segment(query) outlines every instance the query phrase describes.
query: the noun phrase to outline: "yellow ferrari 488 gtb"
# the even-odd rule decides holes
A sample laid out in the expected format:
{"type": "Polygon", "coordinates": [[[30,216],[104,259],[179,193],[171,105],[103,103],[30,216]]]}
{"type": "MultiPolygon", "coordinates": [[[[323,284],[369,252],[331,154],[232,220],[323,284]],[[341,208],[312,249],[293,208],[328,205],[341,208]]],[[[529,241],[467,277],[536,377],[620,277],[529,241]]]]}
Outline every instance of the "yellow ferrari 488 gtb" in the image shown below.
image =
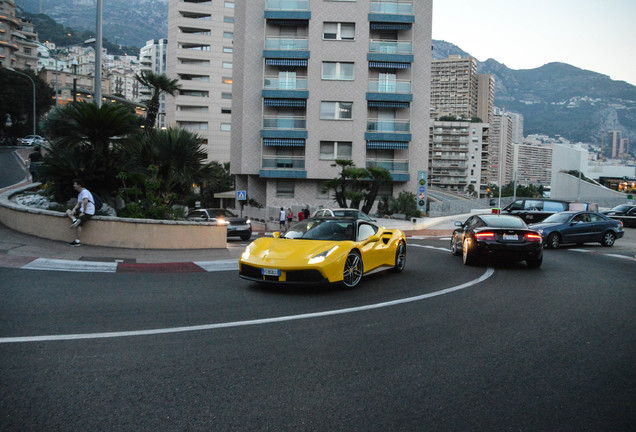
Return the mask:
{"type": "Polygon", "coordinates": [[[390,269],[395,272],[402,272],[406,262],[406,243],[404,233],[398,229],[385,229],[370,222],[353,218],[310,218],[293,225],[282,236],[277,232],[271,237],[258,238],[246,248],[239,261],[239,277],[253,281],[265,283],[305,284],[312,283],[340,283],[349,288],[356,287],[364,275],[381,270],[390,269]]]}

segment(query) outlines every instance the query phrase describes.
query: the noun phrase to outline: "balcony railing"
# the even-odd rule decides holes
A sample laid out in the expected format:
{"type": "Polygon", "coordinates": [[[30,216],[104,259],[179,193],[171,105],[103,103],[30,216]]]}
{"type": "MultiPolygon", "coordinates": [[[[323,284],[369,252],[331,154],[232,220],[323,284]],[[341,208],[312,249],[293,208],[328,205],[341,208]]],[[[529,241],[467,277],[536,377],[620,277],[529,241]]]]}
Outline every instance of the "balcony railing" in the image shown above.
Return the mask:
{"type": "Polygon", "coordinates": [[[306,117],[294,116],[290,116],[286,117],[263,117],[263,128],[270,130],[302,130],[306,129],[306,117]]]}
{"type": "Polygon", "coordinates": [[[307,90],[307,79],[305,78],[288,79],[275,77],[264,77],[264,89],[271,90],[307,90]]]}
{"type": "Polygon", "coordinates": [[[371,13],[390,14],[405,14],[412,15],[414,12],[413,5],[412,1],[396,1],[392,2],[386,1],[371,1],[371,13]]]}
{"type": "Polygon", "coordinates": [[[412,42],[389,41],[375,40],[370,40],[369,51],[370,53],[391,54],[412,54],[412,42]]]}
{"type": "Polygon", "coordinates": [[[262,161],[262,169],[272,169],[295,170],[305,170],[305,156],[263,156],[262,161]]]}
{"type": "Polygon", "coordinates": [[[300,51],[304,51],[308,50],[308,39],[292,38],[269,37],[265,39],[265,49],[270,50],[279,50],[300,51]]]}
{"type": "Polygon", "coordinates": [[[406,120],[367,120],[367,132],[399,133],[410,133],[410,122],[406,120]]]}
{"type": "Polygon", "coordinates": [[[369,158],[366,162],[366,168],[375,167],[381,167],[387,169],[391,173],[409,173],[409,161],[404,159],[383,159],[369,158]]]}
{"type": "Polygon", "coordinates": [[[411,81],[401,80],[394,81],[376,80],[370,80],[368,84],[368,91],[372,92],[385,93],[391,93],[395,94],[399,93],[403,94],[407,94],[411,93],[411,81]]]}
{"type": "Polygon", "coordinates": [[[309,0],[267,0],[266,5],[266,10],[279,11],[309,11],[309,0]]]}

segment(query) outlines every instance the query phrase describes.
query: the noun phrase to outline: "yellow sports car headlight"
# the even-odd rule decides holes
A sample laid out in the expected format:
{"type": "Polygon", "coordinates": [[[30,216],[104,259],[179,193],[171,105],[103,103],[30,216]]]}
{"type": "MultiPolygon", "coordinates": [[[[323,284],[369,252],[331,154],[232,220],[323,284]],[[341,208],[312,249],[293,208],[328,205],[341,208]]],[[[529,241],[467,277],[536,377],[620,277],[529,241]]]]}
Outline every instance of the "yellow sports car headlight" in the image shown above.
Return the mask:
{"type": "Polygon", "coordinates": [[[335,246],[330,249],[314,256],[309,259],[308,262],[310,264],[317,264],[322,262],[332,253],[338,249],[338,246],[335,246]]]}
{"type": "Polygon", "coordinates": [[[250,243],[246,248],[243,253],[242,252],[241,258],[245,260],[249,258],[251,251],[251,250],[253,243],[250,243]]]}

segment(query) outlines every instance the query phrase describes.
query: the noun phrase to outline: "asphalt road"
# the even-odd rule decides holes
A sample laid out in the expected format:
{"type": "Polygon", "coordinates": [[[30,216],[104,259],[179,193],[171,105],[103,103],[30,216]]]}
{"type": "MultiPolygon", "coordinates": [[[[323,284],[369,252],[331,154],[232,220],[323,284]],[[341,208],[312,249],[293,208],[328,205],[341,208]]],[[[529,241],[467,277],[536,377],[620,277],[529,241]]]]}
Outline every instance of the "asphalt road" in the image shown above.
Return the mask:
{"type": "Polygon", "coordinates": [[[633,431],[636,423],[636,266],[633,259],[606,255],[610,249],[594,245],[547,251],[542,268],[535,270],[516,263],[489,267],[466,267],[448,252],[448,240],[410,240],[407,267],[401,275],[382,273],[365,278],[359,289],[269,288],[243,281],[233,272],[170,274],[93,274],[0,269],[0,431],[130,431],[584,431],[633,431]],[[54,340],[8,342],[7,338],[52,335],[54,340]],[[153,334],[133,333],[153,329],[153,334]]]}
{"type": "Polygon", "coordinates": [[[23,166],[19,163],[17,158],[14,153],[16,149],[15,147],[0,147],[0,167],[3,167],[0,171],[0,188],[16,184],[22,181],[26,178],[26,172],[23,166]]]}

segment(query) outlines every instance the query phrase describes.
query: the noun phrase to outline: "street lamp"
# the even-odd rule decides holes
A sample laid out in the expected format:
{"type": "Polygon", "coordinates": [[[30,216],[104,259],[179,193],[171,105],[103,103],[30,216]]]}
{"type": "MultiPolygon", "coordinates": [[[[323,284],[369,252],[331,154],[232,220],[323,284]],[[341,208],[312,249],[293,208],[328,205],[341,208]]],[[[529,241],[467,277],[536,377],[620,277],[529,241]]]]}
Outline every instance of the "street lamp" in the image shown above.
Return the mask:
{"type": "Polygon", "coordinates": [[[96,46],[95,69],[95,79],[94,90],[95,102],[99,108],[101,105],[101,54],[103,41],[102,40],[102,0],[97,0],[96,25],[96,46]]]}
{"type": "Polygon", "coordinates": [[[78,63],[77,58],[74,58],[72,62],[73,76],[73,102],[76,102],[77,98],[77,76],[76,78],[78,63]]]}
{"type": "Polygon", "coordinates": [[[33,135],[36,135],[36,88],[34,80],[27,74],[18,71],[13,68],[9,67],[5,68],[20,75],[22,75],[26,77],[31,81],[33,88],[33,135]]]}

